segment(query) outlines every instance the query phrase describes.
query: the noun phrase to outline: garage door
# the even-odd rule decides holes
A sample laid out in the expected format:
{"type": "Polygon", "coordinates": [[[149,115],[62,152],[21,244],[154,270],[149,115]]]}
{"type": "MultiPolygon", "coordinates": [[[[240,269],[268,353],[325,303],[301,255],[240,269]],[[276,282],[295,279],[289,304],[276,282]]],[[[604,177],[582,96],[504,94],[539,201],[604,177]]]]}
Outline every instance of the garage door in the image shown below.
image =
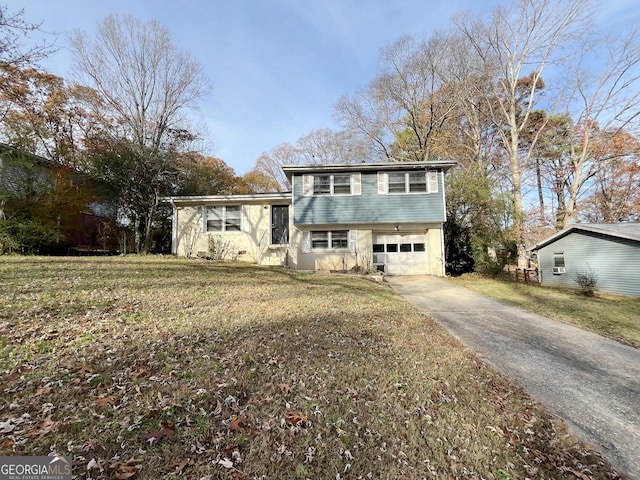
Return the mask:
{"type": "Polygon", "coordinates": [[[373,262],[377,270],[390,275],[428,274],[428,266],[426,246],[426,234],[375,234],[373,246],[373,262]]]}

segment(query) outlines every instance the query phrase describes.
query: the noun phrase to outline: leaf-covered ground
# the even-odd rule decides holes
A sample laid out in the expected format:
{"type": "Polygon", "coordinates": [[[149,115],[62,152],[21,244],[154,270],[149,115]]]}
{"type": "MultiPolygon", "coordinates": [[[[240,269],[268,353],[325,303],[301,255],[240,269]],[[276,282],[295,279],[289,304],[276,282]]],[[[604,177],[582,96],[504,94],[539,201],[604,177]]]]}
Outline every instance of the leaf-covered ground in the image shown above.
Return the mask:
{"type": "Polygon", "coordinates": [[[564,425],[463,347],[434,322],[407,304],[387,286],[354,276],[311,274],[250,266],[155,257],[79,258],[0,257],[0,455],[43,455],[53,452],[73,456],[75,478],[112,479],[411,479],[434,478],[536,479],[551,478],[620,478],[595,452],[568,434],[564,425]]]}

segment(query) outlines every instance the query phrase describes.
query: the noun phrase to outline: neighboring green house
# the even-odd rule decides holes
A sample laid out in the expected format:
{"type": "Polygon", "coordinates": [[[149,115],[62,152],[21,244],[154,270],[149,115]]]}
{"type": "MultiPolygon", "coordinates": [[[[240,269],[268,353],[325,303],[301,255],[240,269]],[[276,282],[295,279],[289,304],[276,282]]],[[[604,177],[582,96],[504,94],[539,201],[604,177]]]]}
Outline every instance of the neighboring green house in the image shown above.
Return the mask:
{"type": "Polygon", "coordinates": [[[198,256],[225,257],[268,265],[278,265],[304,270],[348,271],[355,268],[372,269],[388,274],[419,274],[444,275],[443,225],[445,221],[444,173],[456,162],[407,162],[328,165],[285,165],[283,169],[292,187],[292,192],[248,195],[224,195],[193,197],[172,197],[166,200],[173,205],[173,253],[182,256],[198,256]]]}
{"type": "Polygon", "coordinates": [[[597,277],[596,291],[628,296],[640,297],[640,223],[618,223],[616,224],[575,224],[559,232],[534,246],[531,250],[537,254],[540,283],[545,286],[556,286],[578,288],[575,275],[592,271],[597,277]]]}

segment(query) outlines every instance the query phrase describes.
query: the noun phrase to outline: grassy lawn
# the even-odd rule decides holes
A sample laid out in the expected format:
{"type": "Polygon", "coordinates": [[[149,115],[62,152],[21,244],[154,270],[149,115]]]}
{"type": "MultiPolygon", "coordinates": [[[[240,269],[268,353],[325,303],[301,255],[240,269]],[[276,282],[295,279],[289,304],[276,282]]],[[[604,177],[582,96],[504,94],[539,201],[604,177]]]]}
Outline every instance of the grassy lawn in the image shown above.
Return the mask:
{"type": "Polygon", "coordinates": [[[640,299],[637,299],[600,294],[588,298],[578,291],[527,285],[510,280],[498,280],[468,274],[458,277],[449,277],[450,281],[497,300],[520,307],[556,320],[582,328],[631,346],[640,349],[640,299]]]}
{"type": "Polygon", "coordinates": [[[0,455],[43,455],[53,451],[72,456],[76,478],[111,479],[409,479],[438,478],[532,479],[619,478],[599,456],[568,434],[564,425],[463,347],[435,323],[410,306],[386,286],[353,276],[312,274],[239,265],[156,257],[76,258],[0,257],[0,455]]]}

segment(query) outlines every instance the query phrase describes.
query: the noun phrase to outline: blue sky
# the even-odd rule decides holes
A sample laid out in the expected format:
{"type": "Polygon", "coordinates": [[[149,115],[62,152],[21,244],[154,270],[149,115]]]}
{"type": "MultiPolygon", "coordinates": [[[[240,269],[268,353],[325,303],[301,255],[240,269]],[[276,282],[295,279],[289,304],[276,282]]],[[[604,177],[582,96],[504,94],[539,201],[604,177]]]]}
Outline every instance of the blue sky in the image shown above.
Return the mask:
{"type": "MultiPolygon", "coordinates": [[[[43,67],[56,74],[70,79],[71,56],[66,49],[67,35],[77,28],[91,34],[99,21],[109,14],[131,14],[144,21],[155,19],[168,28],[177,47],[188,52],[202,64],[214,87],[213,96],[202,103],[199,114],[213,140],[211,151],[202,153],[220,157],[240,175],[251,170],[260,154],[284,142],[294,143],[299,137],[319,128],[336,128],[333,120],[334,106],[341,96],[350,94],[373,79],[377,67],[380,50],[404,34],[427,36],[433,31],[447,27],[451,16],[468,8],[480,16],[499,2],[495,0],[402,0],[224,0],[108,0],[5,0],[10,11],[24,10],[26,20],[43,23],[42,29],[60,34],[57,43],[63,48],[44,62],[43,67]]],[[[608,30],[639,15],[640,7],[635,0],[608,0],[598,12],[608,30]]]]}

